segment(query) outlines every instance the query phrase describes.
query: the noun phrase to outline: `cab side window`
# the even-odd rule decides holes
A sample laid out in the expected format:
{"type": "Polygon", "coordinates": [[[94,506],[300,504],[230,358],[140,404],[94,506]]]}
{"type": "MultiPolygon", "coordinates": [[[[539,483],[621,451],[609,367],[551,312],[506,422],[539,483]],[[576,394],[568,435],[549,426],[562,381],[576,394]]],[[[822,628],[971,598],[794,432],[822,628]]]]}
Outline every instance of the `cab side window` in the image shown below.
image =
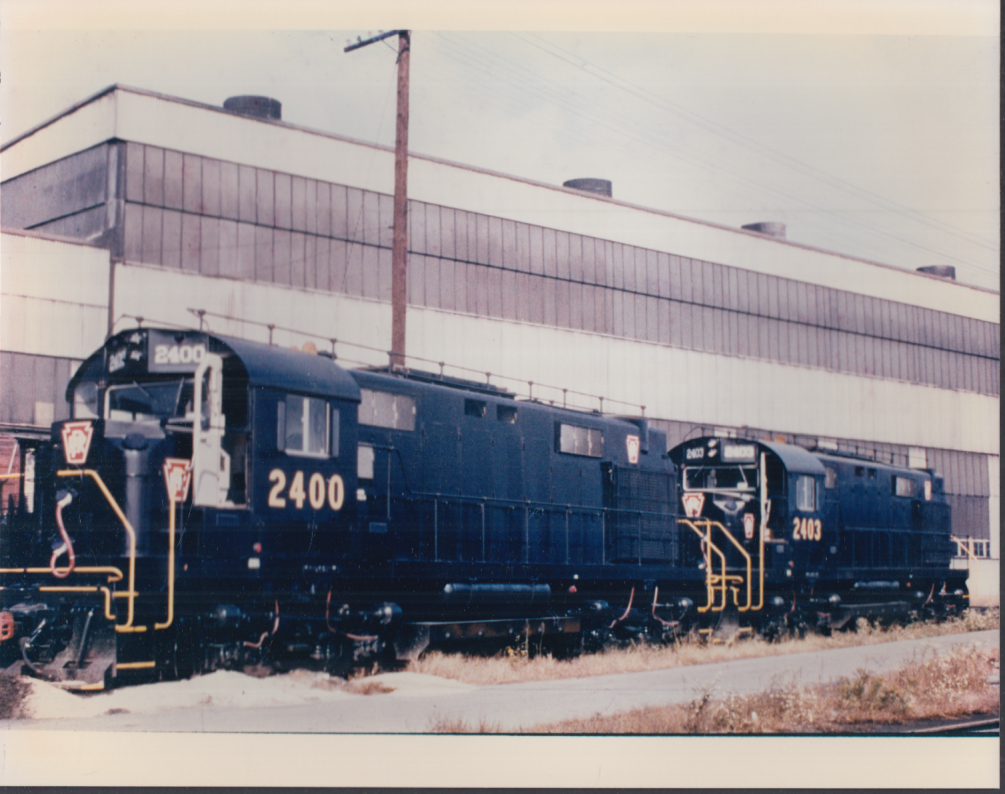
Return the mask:
{"type": "Polygon", "coordinates": [[[801,475],[797,477],[796,488],[796,509],[799,511],[811,512],[816,509],[815,490],[815,486],[814,477],[806,475],[801,475]]]}
{"type": "Polygon", "coordinates": [[[326,400],[296,395],[287,395],[277,405],[277,444],[279,449],[293,455],[316,457],[329,457],[332,447],[337,451],[338,437],[338,412],[331,409],[326,400]]]}

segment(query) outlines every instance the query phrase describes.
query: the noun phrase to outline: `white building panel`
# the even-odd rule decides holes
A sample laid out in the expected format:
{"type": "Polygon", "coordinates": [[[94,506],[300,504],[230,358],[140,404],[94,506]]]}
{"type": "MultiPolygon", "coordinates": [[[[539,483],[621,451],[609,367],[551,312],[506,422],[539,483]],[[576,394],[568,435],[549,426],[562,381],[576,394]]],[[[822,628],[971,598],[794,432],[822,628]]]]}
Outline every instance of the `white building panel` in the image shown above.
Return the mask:
{"type": "MultiPolygon", "coordinates": [[[[205,277],[179,271],[138,265],[119,265],[116,270],[115,289],[115,316],[143,316],[145,325],[163,324],[196,328],[199,319],[187,309],[205,309],[206,326],[215,332],[268,342],[270,330],[263,324],[274,323],[273,341],[284,346],[302,346],[307,340],[324,350],[323,340],[332,338],[369,345],[386,352],[390,344],[390,313],[388,305],[365,299],[340,299],[330,294],[219,278],[205,277]],[[213,314],[251,321],[245,322],[224,319],[213,314]]],[[[387,365],[387,354],[338,345],[337,355],[360,363],[387,365]]],[[[116,325],[115,331],[135,325],[134,319],[122,318],[116,325]]]]}
{"type": "Polygon", "coordinates": [[[192,103],[182,102],[139,92],[120,90],[116,128],[123,139],[260,167],[385,193],[393,193],[393,150],[374,147],[287,124],[255,120],[192,103]]]}
{"type": "Polygon", "coordinates": [[[0,238],[0,287],[5,295],[15,295],[95,306],[107,306],[109,282],[109,254],[107,250],[83,243],[48,239],[32,235],[4,232],[0,238]]]}
{"type": "Polygon", "coordinates": [[[18,140],[16,144],[4,149],[2,159],[2,178],[6,180],[116,137],[116,104],[123,92],[117,91],[108,93],[90,102],[82,103],[63,115],[45,124],[39,129],[18,140]]]}
{"type": "Polygon", "coordinates": [[[987,458],[988,463],[989,489],[990,495],[989,499],[990,554],[993,559],[1000,559],[1000,456],[992,455],[987,458]]]}
{"type": "MultiPolygon", "coordinates": [[[[681,217],[617,201],[412,154],[410,159],[409,190],[412,199],[450,206],[790,278],[839,289],[851,288],[860,293],[998,323],[1000,294],[949,282],[938,278],[764,237],[758,234],[681,217]]],[[[285,124],[247,119],[202,105],[129,89],[119,89],[79,108],[9,146],[4,152],[4,179],[114,137],[387,193],[393,192],[393,151],[285,124]]]]}
{"type": "Polygon", "coordinates": [[[87,245],[5,232],[0,239],[0,349],[9,352],[80,359],[88,355],[103,342],[107,328],[109,276],[109,258],[107,250],[87,245]]]}
{"type": "Polygon", "coordinates": [[[86,358],[104,342],[107,325],[107,308],[12,295],[0,294],[0,349],[9,352],[76,359],[86,358]]]}

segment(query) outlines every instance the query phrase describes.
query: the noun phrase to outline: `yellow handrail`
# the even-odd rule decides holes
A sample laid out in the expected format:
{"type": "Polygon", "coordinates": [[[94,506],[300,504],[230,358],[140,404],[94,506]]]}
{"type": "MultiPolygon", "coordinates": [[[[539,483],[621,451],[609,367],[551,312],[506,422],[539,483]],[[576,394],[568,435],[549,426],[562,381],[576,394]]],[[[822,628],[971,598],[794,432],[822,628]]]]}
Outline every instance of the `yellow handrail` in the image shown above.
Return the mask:
{"type": "Polygon", "coordinates": [[[706,571],[706,584],[708,601],[704,607],[698,607],[698,611],[703,613],[711,610],[717,612],[724,610],[728,602],[727,589],[730,581],[742,581],[742,577],[728,574],[725,555],[711,539],[711,527],[708,521],[703,522],[708,530],[704,532],[687,519],[681,519],[680,522],[685,524],[699,535],[705,545],[704,551],[706,571]],[[722,574],[715,574],[712,559],[713,552],[720,558],[722,569],[722,574]],[[714,587],[721,584],[722,596],[722,605],[715,606],[714,587]]]}
{"type": "Polygon", "coordinates": [[[715,526],[723,532],[729,541],[730,540],[746,560],[746,570],[747,568],[746,583],[747,597],[745,606],[739,606],[736,590],[733,588],[734,598],[734,603],[737,607],[739,612],[744,612],[750,610],[752,603],[751,581],[752,573],[752,560],[750,556],[742,546],[733,536],[724,525],[719,522],[713,522],[709,520],[710,524],[715,526]]]}
{"type": "MultiPolygon", "coordinates": [[[[112,566],[76,566],[71,573],[109,573],[108,583],[112,583],[120,581],[125,577],[119,568],[112,566]]],[[[45,567],[36,567],[32,568],[0,568],[0,574],[18,573],[39,574],[51,574],[51,568],[45,567]]]]}
{"type": "Polygon", "coordinates": [[[11,473],[9,474],[0,474],[0,480],[16,479],[21,477],[24,475],[21,473],[11,473]]]}
{"type": "Polygon", "coordinates": [[[138,627],[133,627],[135,595],[135,570],[137,538],[135,530],[123,512],[115,499],[98,473],[90,468],[81,470],[58,470],[56,475],[61,477],[88,476],[94,480],[124,527],[129,539],[129,572],[127,621],[123,624],[116,624],[115,630],[119,632],[141,632],[146,630],[146,626],[138,627]]]}
{"type": "Polygon", "coordinates": [[[689,521],[685,519],[680,519],[679,523],[684,524],[693,530],[702,539],[704,546],[702,550],[705,562],[706,578],[707,601],[705,605],[697,608],[698,612],[703,613],[708,611],[713,606],[714,600],[712,587],[711,566],[711,549],[713,545],[710,540],[706,540],[705,534],[701,531],[689,521]]]}
{"type": "Polygon", "coordinates": [[[704,527],[704,531],[689,519],[679,519],[680,523],[685,524],[700,536],[706,545],[706,584],[709,594],[709,603],[697,609],[701,612],[711,611],[721,611],[725,608],[727,600],[727,588],[733,592],[733,599],[738,611],[743,612],[750,610],[757,611],[763,608],[764,598],[764,549],[763,526],[761,531],[759,564],[760,584],[759,601],[755,607],[753,603],[752,582],[753,565],[751,556],[721,522],[705,519],[701,519],[696,522],[704,527]],[[727,575],[725,554],[711,540],[713,527],[719,529],[743,556],[746,561],[746,577],[739,575],[727,575]],[[740,606],[737,589],[728,584],[733,581],[742,583],[746,580],[747,599],[744,605],[740,606]],[[712,573],[711,556],[713,550],[722,561],[722,575],[712,573]],[[722,589],[722,604],[716,608],[712,594],[712,586],[720,584],[722,589]]]}
{"type": "Polygon", "coordinates": [[[153,624],[155,630],[167,629],[172,625],[173,619],[175,564],[175,535],[176,521],[175,517],[176,503],[173,494],[169,494],[169,529],[168,578],[168,591],[167,618],[165,622],[153,624]]]}

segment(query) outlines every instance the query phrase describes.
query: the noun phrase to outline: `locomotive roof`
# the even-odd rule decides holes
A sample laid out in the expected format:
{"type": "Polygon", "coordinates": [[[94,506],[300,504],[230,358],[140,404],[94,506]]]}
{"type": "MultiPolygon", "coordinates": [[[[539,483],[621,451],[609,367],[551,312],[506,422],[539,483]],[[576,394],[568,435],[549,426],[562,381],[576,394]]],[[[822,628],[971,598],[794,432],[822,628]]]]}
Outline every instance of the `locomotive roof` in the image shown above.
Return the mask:
{"type": "Polygon", "coordinates": [[[703,446],[713,439],[719,442],[726,442],[748,444],[754,444],[767,449],[776,455],[790,473],[821,475],[825,475],[825,468],[816,455],[801,447],[778,442],[763,441],[758,439],[726,438],[708,436],[689,440],[682,443],[672,451],[671,455],[677,463],[681,464],[682,453],[676,451],[686,446],[703,446]]]}
{"type": "Polygon", "coordinates": [[[758,443],[774,452],[782,461],[788,471],[794,473],[821,475],[825,474],[825,468],[816,455],[799,446],[776,442],[759,441],[758,443]]]}
{"type": "Polygon", "coordinates": [[[230,337],[211,335],[229,348],[238,356],[248,373],[249,381],[252,385],[273,386],[287,390],[360,401],[360,391],[355,381],[348,372],[327,357],[230,337]]]}
{"type": "MultiPolygon", "coordinates": [[[[359,387],[349,373],[327,357],[216,334],[206,333],[211,348],[217,352],[231,352],[236,356],[247,375],[251,385],[270,386],[295,392],[360,401],[359,387]]],[[[68,400],[72,400],[73,391],[79,381],[101,376],[104,350],[110,340],[106,340],[105,345],[89,357],[70,380],[66,390],[68,400]]],[[[133,333],[138,329],[131,329],[115,335],[112,340],[133,333]]],[[[172,329],[154,329],[174,333],[172,329]]]]}

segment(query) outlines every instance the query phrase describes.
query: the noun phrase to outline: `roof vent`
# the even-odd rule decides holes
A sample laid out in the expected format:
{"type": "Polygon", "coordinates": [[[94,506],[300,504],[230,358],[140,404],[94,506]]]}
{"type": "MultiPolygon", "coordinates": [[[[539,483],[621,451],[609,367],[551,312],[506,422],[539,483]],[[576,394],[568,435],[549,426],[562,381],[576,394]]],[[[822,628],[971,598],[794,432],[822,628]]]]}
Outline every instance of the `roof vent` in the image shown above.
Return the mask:
{"type": "Polygon", "coordinates": [[[758,222],[741,226],[742,229],[755,232],[780,239],[786,239],[786,224],[779,222],[758,222]]]}
{"type": "Polygon", "coordinates": [[[265,96],[244,95],[231,97],[225,100],[223,106],[225,110],[236,114],[255,118],[281,120],[281,103],[277,100],[265,96]]]}
{"type": "Polygon", "coordinates": [[[946,265],[933,265],[931,266],[919,267],[916,271],[952,280],[956,279],[955,267],[946,265]]]}
{"type": "Polygon", "coordinates": [[[562,186],[609,197],[612,197],[612,182],[609,180],[593,178],[579,178],[565,181],[562,186]]]}

